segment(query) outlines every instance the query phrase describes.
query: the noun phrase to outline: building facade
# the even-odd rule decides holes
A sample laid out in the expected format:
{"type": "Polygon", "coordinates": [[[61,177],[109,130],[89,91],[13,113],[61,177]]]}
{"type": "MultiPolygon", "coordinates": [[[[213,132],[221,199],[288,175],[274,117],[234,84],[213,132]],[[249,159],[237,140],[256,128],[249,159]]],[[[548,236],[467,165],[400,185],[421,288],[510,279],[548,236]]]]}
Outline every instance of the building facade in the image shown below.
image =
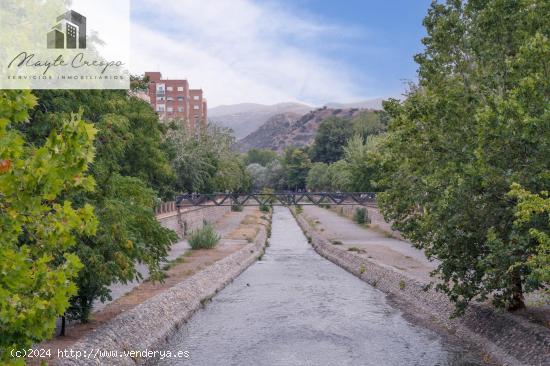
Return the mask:
{"type": "Polygon", "coordinates": [[[207,122],[207,103],[203,95],[202,89],[190,89],[187,80],[182,79],[178,80],[168,79],[162,79],[161,72],[145,72],[145,76],[149,78],[149,88],[148,92],[150,103],[159,116],[163,120],[171,120],[178,119],[184,121],[188,129],[195,132],[205,127],[207,122]]]}

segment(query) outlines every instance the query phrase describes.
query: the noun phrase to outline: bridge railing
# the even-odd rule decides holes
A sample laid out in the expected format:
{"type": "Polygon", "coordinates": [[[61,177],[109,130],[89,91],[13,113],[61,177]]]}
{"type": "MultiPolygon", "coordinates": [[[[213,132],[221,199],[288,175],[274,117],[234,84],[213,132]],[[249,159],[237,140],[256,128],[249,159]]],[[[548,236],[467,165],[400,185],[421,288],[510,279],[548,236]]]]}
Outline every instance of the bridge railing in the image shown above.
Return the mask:
{"type": "Polygon", "coordinates": [[[198,193],[190,194],[185,194],[177,196],[175,203],[176,207],[213,205],[218,206],[230,206],[234,205],[249,206],[272,205],[284,205],[282,206],[294,205],[363,205],[376,203],[376,192],[276,192],[274,193],[222,193],[202,194],[198,193]]]}

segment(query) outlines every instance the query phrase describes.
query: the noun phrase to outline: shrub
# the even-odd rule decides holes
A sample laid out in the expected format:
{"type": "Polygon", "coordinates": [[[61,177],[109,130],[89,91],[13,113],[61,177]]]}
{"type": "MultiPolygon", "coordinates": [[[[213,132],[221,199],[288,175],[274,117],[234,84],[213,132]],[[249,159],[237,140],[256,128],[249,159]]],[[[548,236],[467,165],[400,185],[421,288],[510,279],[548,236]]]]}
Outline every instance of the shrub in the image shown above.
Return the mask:
{"type": "Polygon", "coordinates": [[[239,204],[233,204],[231,207],[231,211],[236,212],[241,212],[243,210],[243,206],[239,204]]]}
{"type": "Polygon", "coordinates": [[[266,204],[261,204],[260,207],[260,211],[263,212],[270,212],[270,206],[266,204]]]}
{"type": "Polygon", "coordinates": [[[356,208],[355,212],[354,213],[354,221],[355,221],[359,224],[364,224],[368,222],[368,218],[366,208],[356,208]]]}
{"type": "Polygon", "coordinates": [[[301,214],[303,212],[303,208],[299,205],[296,205],[295,208],[295,213],[297,214],[301,214]]]}
{"type": "Polygon", "coordinates": [[[209,249],[213,248],[219,243],[220,237],[216,232],[212,224],[204,224],[202,228],[196,230],[191,233],[188,240],[190,245],[193,250],[200,249],[209,249]]]}

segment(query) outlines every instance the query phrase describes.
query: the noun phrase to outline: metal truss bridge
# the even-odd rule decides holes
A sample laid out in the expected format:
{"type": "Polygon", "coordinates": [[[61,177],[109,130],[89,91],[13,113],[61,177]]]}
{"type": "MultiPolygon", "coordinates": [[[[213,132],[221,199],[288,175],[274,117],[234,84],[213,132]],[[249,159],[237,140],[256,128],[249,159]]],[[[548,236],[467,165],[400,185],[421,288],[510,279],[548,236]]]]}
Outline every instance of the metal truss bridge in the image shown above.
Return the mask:
{"type": "Polygon", "coordinates": [[[248,206],[275,205],[285,206],[292,205],[361,205],[374,204],[376,196],[374,192],[276,192],[274,193],[224,193],[202,194],[184,194],[176,197],[176,207],[197,206],[231,206],[235,205],[248,206]]]}

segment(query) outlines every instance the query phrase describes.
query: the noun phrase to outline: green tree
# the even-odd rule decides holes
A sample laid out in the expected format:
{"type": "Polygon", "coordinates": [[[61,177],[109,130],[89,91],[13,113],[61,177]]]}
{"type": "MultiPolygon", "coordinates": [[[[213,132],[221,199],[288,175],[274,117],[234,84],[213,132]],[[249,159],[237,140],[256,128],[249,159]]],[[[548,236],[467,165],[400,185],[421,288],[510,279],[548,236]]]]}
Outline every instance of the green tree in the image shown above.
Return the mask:
{"type": "Polygon", "coordinates": [[[544,283],[547,297],[550,296],[550,257],[550,198],[546,190],[537,195],[523,189],[517,184],[513,184],[509,195],[517,199],[516,214],[516,220],[513,224],[520,230],[527,230],[527,232],[538,244],[535,254],[528,258],[527,264],[530,268],[529,280],[538,283],[544,283]]]}
{"type": "Polygon", "coordinates": [[[187,131],[182,123],[175,122],[171,124],[169,129],[166,134],[165,146],[177,178],[176,181],[176,189],[181,192],[196,192],[209,193],[215,190],[213,186],[212,181],[217,169],[217,160],[214,151],[212,151],[212,146],[203,143],[203,140],[198,139],[187,131]]]}
{"type": "Polygon", "coordinates": [[[306,186],[308,190],[315,191],[325,191],[329,189],[330,183],[328,171],[329,165],[321,162],[317,162],[312,164],[310,169],[307,175],[306,182],[306,186]]]}
{"type": "Polygon", "coordinates": [[[248,173],[251,177],[252,181],[252,186],[255,190],[259,190],[267,186],[268,182],[268,175],[267,177],[268,170],[267,168],[257,163],[253,163],[249,165],[248,164],[247,168],[248,173]]]}
{"type": "Polygon", "coordinates": [[[167,132],[165,145],[177,176],[177,190],[184,192],[196,192],[207,193],[218,191],[245,192],[250,190],[252,184],[251,179],[240,156],[233,151],[235,140],[231,130],[210,124],[197,136],[191,133],[184,128],[182,123],[174,122],[167,132]]]}
{"type": "Polygon", "coordinates": [[[84,123],[77,114],[59,122],[58,128],[52,130],[40,146],[30,144],[15,127],[27,121],[29,111],[36,103],[35,97],[28,92],[2,90],[0,94],[0,235],[2,239],[0,245],[0,363],[5,364],[24,364],[23,359],[11,359],[9,353],[11,349],[24,349],[52,335],[57,317],[64,313],[69,305],[69,298],[77,292],[74,280],[82,266],[77,256],[69,252],[76,244],[75,235],[93,235],[97,226],[92,207],[88,204],[73,203],[66,198],[81,191],[91,191],[94,186],[94,179],[87,175],[88,165],[94,158],[93,139],[96,131],[91,124],[84,123]]]}
{"type": "Polygon", "coordinates": [[[334,117],[329,117],[320,124],[316,134],[314,142],[310,152],[311,160],[314,162],[322,162],[329,163],[337,161],[341,159],[343,155],[343,148],[353,133],[353,128],[351,120],[334,117]]]}
{"type": "Polygon", "coordinates": [[[290,147],[285,150],[285,152],[282,165],[285,173],[285,182],[286,188],[292,190],[305,189],[306,185],[306,178],[311,165],[310,159],[304,150],[294,147],[290,147]]]}
{"type": "Polygon", "coordinates": [[[353,118],[352,121],[353,131],[355,135],[362,136],[363,140],[367,140],[369,136],[378,135],[386,131],[387,127],[387,117],[385,111],[363,111],[353,118]]]}
{"type": "Polygon", "coordinates": [[[550,2],[542,0],[495,0],[462,2],[449,0],[445,4],[433,3],[424,22],[428,35],[423,41],[426,50],[415,57],[419,67],[419,85],[412,87],[404,102],[392,101],[384,105],[391,117],[388,136],[381,150],[384,173],[381,184],[388,189],[378,197],[385,217],[394,221],[395,227],[428,255],[440,259],[440,264],[435,272],[441,279],[436,288],[445,292],[457,306],[457,314],[461,314],[470,301],[491,298],[495,305],[514,310],[524,307],[523,294],[540,288],[545,284],[532,277],[528,259],[537,253],[538,243],[526,230],[514,225],[515,203],[507,194],[512,183],[517,183],[530,192],[548,191],[549,185],[550,120],[549,116],[550,64],[550,2]]]}
{"type": "Polygon", "coordinates": [[[252,179],[244,164],[238,155],[233,154],[231,155],[222,157],[218,163],[218,168],[214,178],[214,186],[216,191],[225,192],[249,192],[252,187],[252,179]]]}
{"type": "Polygon", "coordinates": [[[164,130],[152,108],[145,102],[122,91],[96,90],[43,90],[35,92],[41,99],[33,112],[30,124],[20,129],[31,142],[40,143],[50,130],[58,128],[61,122],[74,110],[82,110],[82,118],[94,124],[98,131],[95,142],[96,156],[90,170],[97,183],[95,192],[79,192],[67,194],[71,200],[80,204],[88,203],[93,206],[100,223],[94,235],[78,235],[77,245],[71,248],[71,252],[78,255],[85,267],[77,277],[78,293],[71,300],[71,305],[67,314],[71,318],[87,321],[95,299],[110,299],[109,285],[117,281],[125,283],[140,277],[134,265],[139,262],[147,264],[153,280],[161,277],[159,266],[172,242],[177,239],[175,233],[162,227],[155,217],[153,209],[158,202],[157,191],[170,199],[175,177],[165,153],[162,149],[162,134],[164,130]]]}
{"type": "Polygon", "coordinates": [[[245,155],[244,160],[245,165],[256,164],[266,167],[268,164],[277,159],[277,155],[273,150],[259,149],[253,148],[248,151],[245,155]]]}
{"type": "Polygon", "coordinates": [[[149,87],[149,76],[139,75],[130,75],[130,86],[132,91],[137,92],[147,92],[147,91],[149,87]]]}
{"type": "Polygon", "coordinates": [[[366,144],[360,135],[354,135],[348,142],[344,149],[344,159],[347,164],[347,168],[349,175],[349,190],[359,192],[376,191],[374,182],[379,179],[378,147],[383,139],[383,135],[370,135],[367,139],[366,144]]]}
{"type": "Polygon", "coordinates": [[[80,258],[85,267],[78,275],[78,294],[71,299],[71,306],[66,314],[72,319],[77,319],[83,322],[88,321],[95,299],[104,300],[111,299],[109,285],[116,281],[124,283],[143,278],[135,267],[136,262],[147,264],[151,280],[162,280],[163,273],[159,265],[166,256],[171,244],[177,240],[177,235],[171,230],[162,227],[156,219],[153,209],[157,199],[156,193],[138,178],[113,174],[102,186],[98,186],[97,194],[89,198],[89,202],[94,205],[96,214],[101,225],[94,236],[80,236],[78,245],[73,248],[73,252],[80,258]]]}
{"type": "Polygon", "coordinates": [[[163,199],[172,199],[174,192],[175,177],[163,145],[163,137],[166,127],[159,123],[158,117],[148,103],[136,97],[127,95],[127,91],[111,90],[39,90],[34,92],[40,101],[31,114],[31,123],[21,127],[21,131],[33,142],[40,143],[61,121],[72,113],[81,110],[83,119],[95,125],[100,131],[95,142],[98,157],[93,168],[94,174],[108,176],[109,170],[114,169],[125,175],[137,177],[159,193],[163,199]],[[105,174],[99,169],[106,169],[105,174]]]}
{"type": "Polygon", "coordinates": [[[266,178],[266,186],[273,189],[277,190],[281,190],[286,188],[286,177],[283,165],[281,161],[278,159],[273,161],[267,165],[266,178]]]}
{"type": "Polygon", "coordinates": [[[329,165],[328,170],[328,181],[329,183],[328,190],[333,191],[350,191],[351,185],[351,177],[350,173],[349,164],[344,160],[340,160],[329,165]]]}

